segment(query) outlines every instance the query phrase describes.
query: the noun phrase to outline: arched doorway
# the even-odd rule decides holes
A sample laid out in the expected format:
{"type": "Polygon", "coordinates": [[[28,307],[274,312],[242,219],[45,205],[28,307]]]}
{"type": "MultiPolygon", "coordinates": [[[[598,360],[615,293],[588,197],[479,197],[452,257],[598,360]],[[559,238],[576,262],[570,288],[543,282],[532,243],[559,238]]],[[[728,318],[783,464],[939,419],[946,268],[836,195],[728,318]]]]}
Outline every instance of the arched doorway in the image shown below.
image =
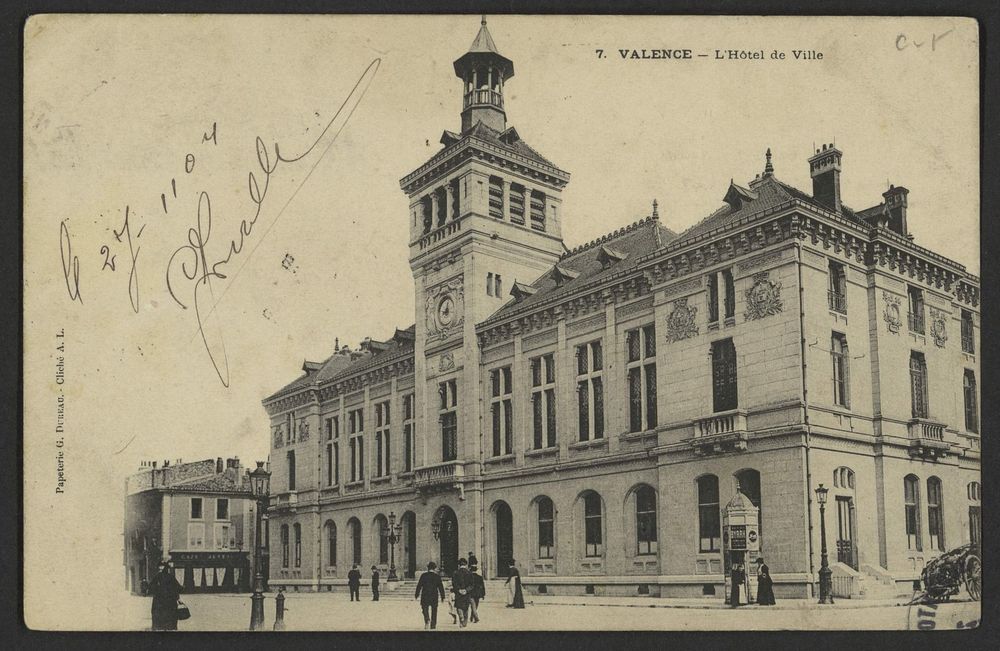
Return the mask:
{"type": "Polygon", "coordinates": [[[495,537],[495,574],[500,577],[508,576],[510,561],[513,557],[513,529],[512,512],[510,507],[505,501],[498,501],[493,506],[495,537]]]}
{"type": "Polygon", "coordinates": [[[452,576],[456,568],[459,555],[458,522],[455,512],[449,506],[442,506],[438,511],[436,517],[438,525],[439,555],[441,571],[444,576],[452,576]]]}
{"type": "Polygon", "coordinates": [[[415,578],[417,570],[416,537],[416,523],[415,514],[411,511],[406,511],[401,518],[402,534],[402,571],[405,578],[415,578]]]}

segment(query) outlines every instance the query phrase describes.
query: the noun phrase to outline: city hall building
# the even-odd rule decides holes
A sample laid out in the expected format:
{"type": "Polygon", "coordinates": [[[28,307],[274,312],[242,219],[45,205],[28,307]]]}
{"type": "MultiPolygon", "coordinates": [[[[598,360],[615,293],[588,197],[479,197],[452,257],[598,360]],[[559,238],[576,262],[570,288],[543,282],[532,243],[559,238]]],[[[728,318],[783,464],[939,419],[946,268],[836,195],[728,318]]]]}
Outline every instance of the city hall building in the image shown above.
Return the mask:
{"type": "Polygon", "coordinates": [[[560,204],[571,175],[530,147],[507,121],[503,99],[515,65],[498,51],[484,22],[470,49],[453,63],[462,86],[461,130],[443,132],[440,152],[399,182],[409,201],[409,250],[416,302],[415,323],[384,340],[367,339],[356,349],[337,345],[328,360],[304,363],[301,376],[263,401],[271,425],[270,585],[321,592],[344,585],[351,566],[394,565],[408,578],[433,559],[449,574],[459,557],[474,551],[487,578],[500,577],[514,558],[530,592],[722,597],[732,549],[740,549],[724,525],[728,507],[752,509],[756,523],[746,561],[765,556],[779,597],[809,596],[816,587],[822,544],[817,487],[829,488],[824,520],[836,595],[860,597],[907,591],[929,559],[980,536],[979,281],[960,264],[920,246],[907,232],[907,189],[897,185],[853,211],[841,198],[842,151],[829,144],[810,152],[811,193],[779,181],[768,150],[760,175],[745,184],[719,184],[720,208],[679,235],[661,222],[655,201],[648,216],[570,251],[563,245],[563,228],[574,224],[560,204]],[[384,535],[390,514],[400,527],[395,546],[384,535]]]}

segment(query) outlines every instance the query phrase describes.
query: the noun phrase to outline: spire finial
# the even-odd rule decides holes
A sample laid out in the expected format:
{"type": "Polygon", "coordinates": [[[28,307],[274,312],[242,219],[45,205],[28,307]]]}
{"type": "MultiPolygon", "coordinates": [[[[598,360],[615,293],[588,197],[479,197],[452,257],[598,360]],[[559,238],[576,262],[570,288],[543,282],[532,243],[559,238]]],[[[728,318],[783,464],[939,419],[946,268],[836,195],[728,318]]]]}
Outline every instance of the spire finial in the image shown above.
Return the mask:
{"type": "Polygon", "coordinates": [[[773,175],[774,169],[772,163],[772,154],[770,148],[768,148],[765,155],[766,157],[766,163],[764,171],[764,176],[767,177],[773,175]]]}
{"type": "Polygon", "coordinates": [[[658,203],[656,199],[654,197],[652,204],[652,217],[653,219],[657,219],[659,218],[658,211],[658,203]]]}
{"type": "Polygon", "coordinates": [[[485,14],[482,14],[481,17],[481,24],[482,26],[486,26],[487,23],[485,14]]]}

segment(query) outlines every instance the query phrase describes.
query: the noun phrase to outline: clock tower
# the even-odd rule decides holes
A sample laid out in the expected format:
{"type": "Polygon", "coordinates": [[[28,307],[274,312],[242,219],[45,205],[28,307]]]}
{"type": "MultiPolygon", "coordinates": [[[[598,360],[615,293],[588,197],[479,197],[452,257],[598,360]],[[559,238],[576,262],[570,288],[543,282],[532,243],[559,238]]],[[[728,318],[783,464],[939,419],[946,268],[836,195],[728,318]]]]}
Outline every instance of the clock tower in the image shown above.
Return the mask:
{"type": "Polygon", "coordinates": [[[415,283],[415,397],[420,421],[416,466],[479,461],[480,353],[474,327],[510,300],[513,283],[530,284],[553,266],[565,250],[561,232],[561,193],[570,176],[529,146],[507,122],[504,89],[514,75],[514,63],[499,52],[484,20],[469,50],[453,63],[462,88],[461,130],[442,132],[442,149],[399,182],[409,199],[410,264],[415,283]]]}

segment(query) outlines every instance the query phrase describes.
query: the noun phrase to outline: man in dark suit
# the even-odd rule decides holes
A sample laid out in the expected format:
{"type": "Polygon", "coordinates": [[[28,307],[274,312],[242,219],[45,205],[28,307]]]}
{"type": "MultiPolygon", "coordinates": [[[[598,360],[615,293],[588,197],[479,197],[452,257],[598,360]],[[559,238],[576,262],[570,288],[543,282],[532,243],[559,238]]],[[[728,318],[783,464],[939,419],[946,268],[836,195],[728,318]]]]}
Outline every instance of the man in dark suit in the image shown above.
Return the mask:
{"type": "Polygon", "coordinates": [[[485,597],[485,585],[483,577],[478,572],[478,567],[473,564],[470,568],[472,586],[470,592],[471,599],[470,606],[470,621],[477,624],[480,620],[478,614],[478,608],[480,600],[485,597]]]}
{"type": "Polygon", "coordinates": [[[361,574],[356,563],[348,573],[348,585],[350,592],[350,601],[360,601],[359,593],[361,574]]]}
{"type": "Polygon", "coordinates": [[[371,599],[374,601],[379,601],[379,588],[380,574],[378,570],[377,566],[373,565],[371,568],[372,573],[371,578],[371,586],[373,598],[371,599]]]}
{"type": "Polygon", "coordinates": [[[439,575],[435,572],[436,566],[435,562],[428,562],[427,571],[420,576],[415,593],[415,599],[419,599],[425,623],[425,629],[435,629],[438,609],[438,604],[446,598],[442,581],[439,575]]]}
{"type": "Polygon", "coordinates": [[[452,592],[454,593],[455,607],[458,612],[459,626],[466,627],[468,623],[468,613],[471,600],[471,593],[473,586],[472,576],[467,567],[467,560],[463,558],[458,558],[458,566],[452,578],[452,592]]]}

